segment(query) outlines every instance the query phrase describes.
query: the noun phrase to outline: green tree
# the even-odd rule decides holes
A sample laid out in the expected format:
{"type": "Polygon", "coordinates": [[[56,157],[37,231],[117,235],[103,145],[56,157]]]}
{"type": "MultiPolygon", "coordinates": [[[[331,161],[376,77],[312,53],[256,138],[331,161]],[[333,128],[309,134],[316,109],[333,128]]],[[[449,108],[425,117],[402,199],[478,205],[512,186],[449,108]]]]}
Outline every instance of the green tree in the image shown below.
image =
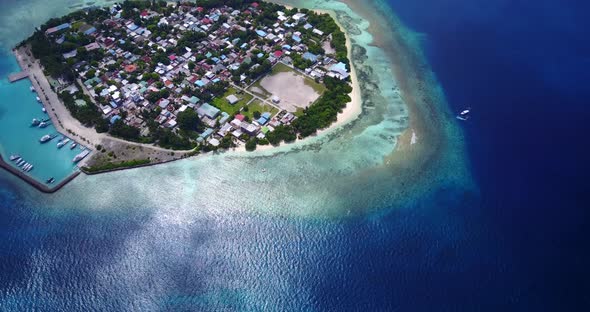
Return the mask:
{"type": "Polygon", "coordinates": [[[252,138],[247,141],[245,146],[247,151],[254,151],[256,149],[257,143],[256,138],[252,138]]]}
{"type": "Polygon", "coordinates": [[[197,131],[200,127],[200,120],[197,113],[192,109],[188,109],[184,111],[179,113],[177,117],[178,126],[183,130],[190,131],[197,131]]]}

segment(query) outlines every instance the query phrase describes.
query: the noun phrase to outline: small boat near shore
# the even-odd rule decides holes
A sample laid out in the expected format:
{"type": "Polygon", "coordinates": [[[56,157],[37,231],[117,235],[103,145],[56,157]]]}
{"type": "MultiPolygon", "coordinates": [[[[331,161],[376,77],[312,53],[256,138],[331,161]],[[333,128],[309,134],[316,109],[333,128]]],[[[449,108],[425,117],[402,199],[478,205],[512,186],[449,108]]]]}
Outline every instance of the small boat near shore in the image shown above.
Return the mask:
{"type": "Polygon", "coordinates": [[[76,146],[77,148],[77,143],[76,142],[72,142],[71,146],[70,144],[70,149],[73,150],[76,146]]]}
{"type": "Polygon", "coordinates": [[[43,106],[42,111],[43,113],[47,113],[45,106],[44,108],[43,106]]]}
{"type": "Polygon", "coordinates": [[[20,156],[15,154],[16,155],[11,155],[9,159],[11,160],[9,161],[16,161],[20,159],[21,158],[20,156]]]}
{"type": "Polygon", "coordinates": [[[52,177],[46,180],[47,185],[48,184],[51,184],[56,180],[52,177]]]}
{"type": "Polygon", "coordinates": [[[32,86],[30,88],[31,93],[32,92],[36,92],[35,88],[32,86]]]}
{"type": "Polygon", "coordinates": [[[39,125],[42,121],[36,118],[33,118],[31,123],[32,124],[30,125],[34,127],[39,125]]]}
{"type": "Polygon", "coordinates": [[[78,154],[73,158],[73,162],[76,163],[80,161],[84,158],[90,154],[90,150],[86,149],[85,150],[78,154]]]}
{"type": "Polygon", "coordinates": [[[37,102],[41,103],[42,101],[40,100],[42,99],[37,96],[36,98],[37,102]]]}
{"type": "Polygon", "coordinates": [[[69,142],[71,141],[69,140],[71,139],[67,138],[63,140],[61,140],[61,141],[57,143],[57,148],[60,149],[64,146],[69,142]]]}
{"type": "Polygon", "coordinates": [[[48,142],[54,138],[55,138],[55,135],[51,135],[47,134],[49,135],[45,135],[39,139],[40,143],[44,143],[48,142]]]}

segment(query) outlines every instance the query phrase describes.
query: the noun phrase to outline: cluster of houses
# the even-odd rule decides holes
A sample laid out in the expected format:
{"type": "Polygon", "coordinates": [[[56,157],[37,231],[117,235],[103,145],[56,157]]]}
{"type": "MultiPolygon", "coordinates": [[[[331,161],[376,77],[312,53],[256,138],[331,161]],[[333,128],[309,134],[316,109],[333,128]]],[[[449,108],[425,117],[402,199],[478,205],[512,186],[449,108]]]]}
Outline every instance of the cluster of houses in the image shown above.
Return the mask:
{"type": "MultiPolygon", "coordinates": [[[[149,134],[145,116],[150,115],[160,126],[176,131],[178,114],[186,110],[195,110],[207,128],[197,140],[216,146],[220,144],[220,139],[228,135],[244,140],[245,136],[262,138],[279,125],[291,123],[296,117],[291,112],[281,111],[273,116],[268,112],[262,112],[259,118],[251,121],[239,112],[233,116],[198,98],[212,85],[222,82],[244,86],[252,82],[247,72],[236,75],[242,64],[247,64],[250,71],[256,69],[264,59],[274,65],[279,61],[290,65],[294,52],[313,65],[303,71],[311,77],[321,79],[326,75],[345,80],[349,74],[345,65],[327,56],[311,53],[303,42],[307,32],[302,33],[299,29],[311,30],[314,37],[329,40],[330,36],[307,22],[306,13],[289,14],[281,11],[276,12],[277,18],[273,25],[265,25],[254,22],[254,18],[261,13],[258,3],[251,3],[247,8],[235,9],[226,6],[207,10],[196,5],[182,4],[173,12],[165,14],[149,10],[136,10],[142,20],[122,18],[122,8],[116,5],[110,8],[109,18],[91,25],[81,21],[64,24],[48,29],[46,35],[59,44],[63,42],[66,32],[77,32],[93,38],[93,42],[82,47],[87,51],[102,50],[104,57],[93,64],[84,61],[74,64],[80,82],[95,101],[105,118],[114,123],[121,120],[127,124],[139,128],[143,136],[149,134]],[[199,42],[177,49],[186,32],[199,33],[199,42]],[[157,27],[167,29],[166,36],[161,37],[158,29],[144,26],[157,20],[157,27]],[[167,60],[155,59],[155,55],[164,53],[167,60]],[[157,116],[142,113],[146,110],[150,112],[158,111],[157,116]],[[159,98],[149,95],[153,93],[164,95],[159,98]]],[[[81,47],[63,54],[64,59],[75,58],[81,47]]],[[[240,100],[233,94],[224,99],[232,106],[240,100]]]]}

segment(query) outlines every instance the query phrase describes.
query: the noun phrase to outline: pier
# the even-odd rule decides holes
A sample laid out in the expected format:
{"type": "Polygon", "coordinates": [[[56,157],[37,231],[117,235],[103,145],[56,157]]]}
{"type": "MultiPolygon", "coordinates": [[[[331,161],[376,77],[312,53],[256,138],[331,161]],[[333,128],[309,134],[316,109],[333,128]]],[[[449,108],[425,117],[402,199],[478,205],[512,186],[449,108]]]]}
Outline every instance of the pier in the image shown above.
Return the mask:
{"type": "Polygon", "coordinates": [[[12,83],[29,77],[29,72],[27,71],[20,71],[22,72],[14,73],[10,74],[8,77],[9,81],[12,83]]]}

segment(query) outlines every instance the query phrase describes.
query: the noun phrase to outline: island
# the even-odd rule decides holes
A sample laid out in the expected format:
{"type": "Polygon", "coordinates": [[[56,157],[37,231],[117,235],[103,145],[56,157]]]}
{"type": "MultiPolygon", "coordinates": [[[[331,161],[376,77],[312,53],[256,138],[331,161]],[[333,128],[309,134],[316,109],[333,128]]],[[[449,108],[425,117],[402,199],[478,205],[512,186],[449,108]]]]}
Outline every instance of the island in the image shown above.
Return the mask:
{"type": "Polygon", "coordinates": [[[80,167],[87,174],[157,164],[211,151],[231,149],[255,150],[259,146],[275,146],[311,136],[333,124],[352,99],[353,83],[347,36],[332,16],[324,12],[287,7],[269,2],[242,0],[223,1],[216,0],[170,3],[163,1],[128,1],[108,7],[86,8],[49,21],[37,29],[33,35],[18,45],[15,52],[22,69],[26,72],[57,129],[86,143],[94,151],[80,167]]]}

